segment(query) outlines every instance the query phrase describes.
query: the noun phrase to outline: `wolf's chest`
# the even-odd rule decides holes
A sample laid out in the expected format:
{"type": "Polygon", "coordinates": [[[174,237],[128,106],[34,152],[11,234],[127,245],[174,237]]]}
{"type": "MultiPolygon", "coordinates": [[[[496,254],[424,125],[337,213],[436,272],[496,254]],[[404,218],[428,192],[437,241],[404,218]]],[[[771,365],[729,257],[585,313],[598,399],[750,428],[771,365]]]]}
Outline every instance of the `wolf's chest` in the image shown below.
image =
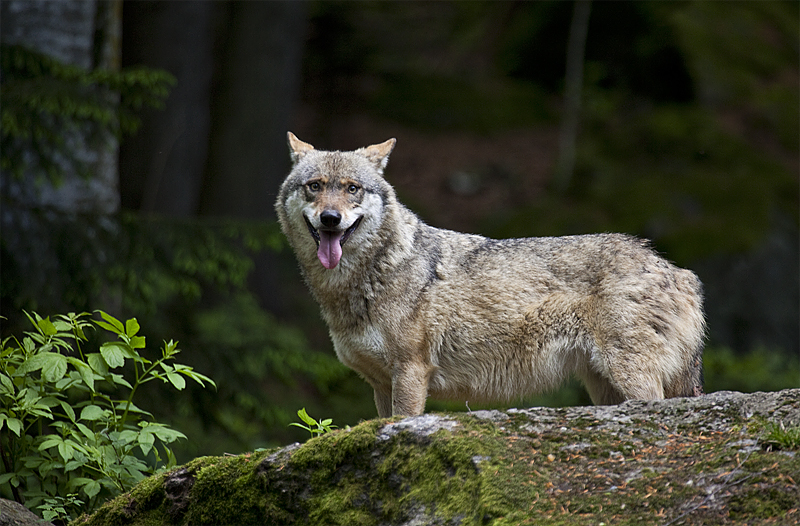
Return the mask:
{"type": "Polygon", "coordinates": [[[386,342],[382,333],[375,325],[368,324],[363,329],[338,332],[331,329],[331,336],[337,356],[342,363],[365,376],[378,380],[382,377],[391,378],[391,368],[386,352],[386,342]]]}

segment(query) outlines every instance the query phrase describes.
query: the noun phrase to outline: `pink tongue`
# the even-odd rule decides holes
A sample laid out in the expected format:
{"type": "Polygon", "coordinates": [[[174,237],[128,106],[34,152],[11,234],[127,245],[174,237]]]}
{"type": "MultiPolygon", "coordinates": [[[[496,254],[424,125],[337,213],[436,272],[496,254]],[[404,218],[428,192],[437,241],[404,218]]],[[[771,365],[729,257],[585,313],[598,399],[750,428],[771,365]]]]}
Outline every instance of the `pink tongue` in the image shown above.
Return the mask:
{"type": "Polygon", "coordinates": [[[343,232],[331,232],[320,230],[319,232],[320,240],[318,250],[318,257],[323,266],[327,269],[332,269],[336,267],[339,262],[342,255],[342,250],[340,242],[343,232]]]}

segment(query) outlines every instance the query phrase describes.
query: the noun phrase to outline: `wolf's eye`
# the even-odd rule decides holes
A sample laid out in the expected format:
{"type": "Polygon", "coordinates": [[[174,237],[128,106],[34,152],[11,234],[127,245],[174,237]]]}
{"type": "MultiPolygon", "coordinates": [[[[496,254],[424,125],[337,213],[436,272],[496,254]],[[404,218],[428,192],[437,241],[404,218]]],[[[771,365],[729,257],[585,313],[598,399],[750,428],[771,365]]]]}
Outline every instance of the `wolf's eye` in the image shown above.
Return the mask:
{"type": "Polygon", "coordinates": [[[311,182],[307,185],[310,190],[315,192],[320,190],[321,186],[319,182],[311,182]]]}
{"type": "Polygon", "coordinates": [[[358,192],[359,188],[357,185],[353,184],[352,184],[347,187],[349,194],[354,194],[358,192]]]}

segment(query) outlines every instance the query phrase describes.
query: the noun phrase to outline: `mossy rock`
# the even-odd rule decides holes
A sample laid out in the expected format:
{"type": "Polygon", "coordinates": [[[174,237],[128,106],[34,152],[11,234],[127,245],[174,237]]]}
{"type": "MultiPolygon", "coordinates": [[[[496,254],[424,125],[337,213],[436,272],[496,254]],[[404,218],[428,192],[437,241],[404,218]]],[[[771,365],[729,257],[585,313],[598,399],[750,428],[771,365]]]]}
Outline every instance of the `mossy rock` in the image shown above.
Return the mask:
{"type": "Polygon", "coordinates": [[[797,451],[781,449],[774,439],[765,440],[765,433],[777,423],[791,430],[800,425],[800,388],[777,392],[746,394],[723,391],[697,398],[647,402],[628,402],[617,406],[481,411],[465,414],[429,414],[411,418],[370,421],[281,449],[234,456],[199,458],[175,470],[149,478],[129,492],[109,502],[92,515],[79,518],[72,525],[327,524],[334,525],[425,524],[533,524],[540,525],[593,524],[637,525],[660,524],[785,524],[800,520],[800,456],[797,451]]]}

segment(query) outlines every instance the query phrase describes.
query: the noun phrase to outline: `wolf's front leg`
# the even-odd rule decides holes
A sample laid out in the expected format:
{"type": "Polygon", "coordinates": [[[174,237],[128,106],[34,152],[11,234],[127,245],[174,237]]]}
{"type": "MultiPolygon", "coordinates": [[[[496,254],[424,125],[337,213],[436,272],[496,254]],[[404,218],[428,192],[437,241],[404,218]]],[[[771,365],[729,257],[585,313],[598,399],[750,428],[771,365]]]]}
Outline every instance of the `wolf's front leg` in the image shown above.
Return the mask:
{"type": "Polygon", "coordinates": [[[427,396],[428,384],[431,368],[422,364],[411,363],[401,365],[394,374],[392,380],[392,415],[398,415],[415,416],[423,413],[427,396]]]}
{"type": "Polygon", "coordinates": [[[376,407],[380,418],[388,418],[392,416],[392,394],[391,390],[380,390],[376,387],[374,390],[374,398],[376,407]]]}

